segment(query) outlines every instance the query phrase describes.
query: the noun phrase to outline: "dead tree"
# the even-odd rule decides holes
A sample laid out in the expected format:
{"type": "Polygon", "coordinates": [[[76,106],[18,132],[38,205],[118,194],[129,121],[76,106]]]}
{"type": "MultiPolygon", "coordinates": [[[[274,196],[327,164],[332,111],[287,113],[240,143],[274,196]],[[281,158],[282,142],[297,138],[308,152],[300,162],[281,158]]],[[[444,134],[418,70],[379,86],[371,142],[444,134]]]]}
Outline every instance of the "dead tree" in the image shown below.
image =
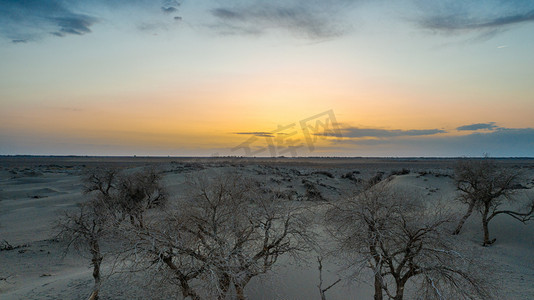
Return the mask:
{"type": "Polygon", "coordinates": [[[166,193],[163,187],[160,183],[161,177],[154,169],[147,169],[128,175],[124,175],[119,178],[117,185],[117,191],[115,201],[115,209],[121,212],[123,216],[128,217],[133,225],[143,227],[144,223],[143,217],[146,211],[154,207],[162,206],[166,203],[167,197],[166,193]]]}
{"type": "Polygon", "coordinates": [[[143,227],[143,216],[147,210],[165,203],[166,195],[159,183],[160,179],[159,175],[153,170],[144,170],[128,175],[121,174],[115,169],[96,169],[84,178],[84,192],[88,195],[89,200],[80,204],[77,210],[64,212],[57,222],[58,237],[67,242],[66,251],[72,246],[80,252],[87,249],[91,255],[91,263],[93,267],[93,277],[95,282],[91,299],[98,299],[101,282],[101,273],[100,268],[103,258],[102,243],[105,238],[115,233],[125,217],[129,216],[132,223],[139,227],[143,227]]]}
{"type": "Polygon", "coordinates": [[[341,278],[339,278],[335,281],[326,287],[323,287],[323,271],[322,258],[323,257],[319,256],[317,257],[319,276],[319,283],[317,286],[319,290],[319,293],[321,297],[321,300],[326,300],[326,292],[340,282],[341,282],[341,278]]]}
{"type": "Polygon", "coordinates": [[[57,237],[61,240],[66,242],[66,252],[72,247],[80,253],[89,252],[91,257],[91,264],[93,267],[93,274],[94,284],[90,299],[98,299],[102,277],[101,276],[101,264],[104,256],[101,248],[101,244],[106,235],[110,233],[110,225],[107,213],[97,201],[89,201],[80,204],[77,210],[73,211],[65,211],[56,224],[58,232],[57,237]]]}
{"type": "Polygon", "coordinates": [[[129,174],[121,173],[115,169],[97,169],[86,175],[84,193],[89,194],[114,216],[116,222],[121,222],[127,218],[134,225],[143,227],[143,216],[147,210],[158,206],[162,206],[166,203],[167,197],[165,190],[161,184],[161,176],[154,169],[148,168],[129,174]]]}
{"type": "Polygon", "coordinates": [[[472,213],[474,209],[478,209],[481,214],[483,231],[484,235],[483,246],[491,245],[497,239],[490,239],[489,230],[489,222],[498,215],[505,214],[510,216],[524,223],[530,220],[534,211],[534,201],[532,201],[524,211],[502,210],[498,208],[503,204],[513,202],[514,189],[520,176],[520,171],[513,169],[501,167],[493,160],[486,157],[485,159],[471,160],[460,160],[455,170],[455,181],[457,189],[461,192],[460,200],[468,205],[467,213],[461,218],[459,223],[453,233],[458,234],[466,221],[472,213]]]}
{"type": "Polygon", "coordinates": [[[198,176],[190,180],[187,195],[172,209],[166,209],[166,218],[160,222],[153,222],[136,232],[139,241],[137,253],[144,252],[156,262],[167,267],[178,281],[183,296],[201,297],[200,291],[210,291],[219,300],[231,295],[238,299],[245,299],[245,288],[252,278],[270,271],[282,255],[295,254],[308,249],[307,244],[308,238],[307,221],[302,215],[300,207],[294,207],[272,195],[260,193],[256,184],[244,178],[229,174],[222,174],[212,178],[198,176]],[[201,286],[192,284],[194,278],[201,286]]]}
{"type": "Polygon", "coordinates": [[[115,222],[120,222],[121,218],[124,218],[123,214],[119,208],[118,201],[119,197],[118,192],[118,185],[121,178],[121,174],[119,170],[114,168],[97,168],[89,171],[84,177],[82,183],[84,187],[83,192],[90,199],[99,205],[101,209],[105,210],[107,215],[115,222]]]}
{"type": "Polygon", "coordinates": [[[349,254],[352,259],[348,264],[358,266],[357,272],[367,268],[372,273],[375,291],[374,300],[380,300],[386,297],[390,299],[400,300],[404,298],[405,288],[408,283],[421,286],[418,291],[425,294],[424,298],[484,299],[488,296],[481,282],[471,273],[467,271],[467,258],[455,251],[451,243],[446,240],[452,237],[444,232],[452,217],[429,211],[418,198],[410,198],[394,190],[385,183],[380,183],[356,196],[333,206],[327,213],[327,222],[329,229],[337,243],[338,250],[349,254]]]}
{"type": "Polygon", "coordinates": [[[108,168],[104,169],[100,168],[92,170],[85,176],[84,181],[84,193],[88,194],[94,191],[98,191],[102,195],[108,197],[112,197],[112,192],[116,189],[119,173],[117,169],[112,168],[108,168]]]}

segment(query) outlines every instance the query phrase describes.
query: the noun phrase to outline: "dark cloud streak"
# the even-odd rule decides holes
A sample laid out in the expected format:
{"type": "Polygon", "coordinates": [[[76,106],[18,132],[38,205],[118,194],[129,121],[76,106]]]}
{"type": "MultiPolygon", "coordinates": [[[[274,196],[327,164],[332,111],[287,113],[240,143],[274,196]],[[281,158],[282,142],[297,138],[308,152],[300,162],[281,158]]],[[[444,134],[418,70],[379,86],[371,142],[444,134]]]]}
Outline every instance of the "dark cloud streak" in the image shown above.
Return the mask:
{"type": "Polygon", "coordinates": [[[315,134],[322,136],[334,136],[348,138],[385,138],[415,136],[425,136],[434,135],[442,133],[446,133],[446,131],[438,129],[409,130],[401,130],[397,129],[391,130],[371,128],[346,127],[341,129],[341,136],[336,135],[332,133],[320,134],[315,134]]]}
{"type": "MultiPolygon", "coordinates": [[[[92,28],[107,12],[112,14],[107,18],[119,18],[122,11],[130,12],[135,8],[150,13],[158,13],[169,18],[169,23],[178,20],[176,14],[180,5],[176,0],[157,1],[149,0],[116,0],[112,1],[100,0],[77,1],[55,0],[28,0],[24,1],[14,0],[0,0],[0,38],[5,38],[16,44],[39,40],[51,36],[63,37],[75,35],[84,35],[92,32],[92,28]]],[[[141,22],[142,16],[137,14],[135,22],[141,22]]]]}
{"type": "Polygon", "coordinates": [[[91,32],[90,26],[92,26],[96,21],[96,19],[91,17],[80,15],[74,15],[70,17],[55,18],[54,22],[55,21],[60,28],[58,32],[54,33],[55,35],[60,36],[65,36],[66,34],[81,35],[86,34],[91,32]]]}
{"type": "Polygon", "coordinates": [[[163,7],[161,8],[164,13],[172,13],[177,11],[179,10],[175,7],[163,7]]]}
{"type": "Polygon", "coordinates": [[[416,21],[421,27],[432,30],[436,32],[455,33],[463,33],[473,31],[491,36],[503,31],[513,25],[530,22],[534,22],[534,2],[530,1],[518,0],[501,1],[499,0],[475,0],[473,1],[416,1],[422,11],[422,15],[416,21]]]}
{"type": "Polygon", "coordinates": [[[221,34],[261,34],[273,29],[282,29],[290,32],[297,36],[312,39],[327,39],[340,36],[346,31],[347,27],[341,20],[340,15],[343,11],[342,8],[355,1],[339,0],[326,3],[315,1],[302,1],[294,0],[285,2],[267,2],[255,1],[252,3],[230,6],[216,8],[211,10],[211,15],[216,18],[216,23],[209,26],[212,29],[221,34]]]}
{"type": "Polygon", "coordinates": [[[251,135],[261,137],[274,137],[273,133],[269,132],[236,132],[233,134],[244,135],[251,135]]]}
{"type": "Polygon", "coordinates": [[[461,126],[456,128],[459,131],[467,131],[486,130],[493,130],[499,127],[495,125],[495,122],[490,122],[488,123],[479,123],[461,126]]]}
{"type": "Polygon", "coordinates": [[[493,19],[474,20],[466,18],[451,16],[446,17],[430,18],[421,22],[423,26],[430,29],[451,31],[460,30],[469,30],[482,29],[495,28],[513,24],[534,21],[534,11],[527,12],[529,13],[507,16],[500,17],[493,19]]]}
{"type": "Polygon", "coordinates": [[[91,32],[91,26],[95,24],[98,20],[97,18],[83,14],[75,13],[65,6],[63,2],[52,0],[43,1],[37,0],[22,1],[4,0],[0,0],[0,34],[5,37],[11,39],[13,43],[20,43],[20,41],[29,41],[41,38],[49,34],[62,37],[68,35],[83,35],[91,32]]]}
{"type": "Polygon", "coordinates": [[[431,136],[423,138],[418,138],[408,137],[401,139],[394,139],[390,138],[382,139],[331,139],[332,145],[345,146],[341,147],[346,151],[357,144],[359,151],[370,151],[363,154],[366,155],[388,155],[411,156],[478,156],[488,153],[493,156],[504,157],[534,157],[534,128],[499,128],[498,130],[487,132],[474,132],[466,135],[456,136],[431,136]],[[392,152],[393,149],[398,152],[392,152]]]}
{"type": "Polygon", "coordinates": [[[230,20],[243,20],[244,18],[244,16],[243,15],[229,9],[223,8],[219,8],[212,10],[212,14],[216,17],[221,19],[230,20]]]}

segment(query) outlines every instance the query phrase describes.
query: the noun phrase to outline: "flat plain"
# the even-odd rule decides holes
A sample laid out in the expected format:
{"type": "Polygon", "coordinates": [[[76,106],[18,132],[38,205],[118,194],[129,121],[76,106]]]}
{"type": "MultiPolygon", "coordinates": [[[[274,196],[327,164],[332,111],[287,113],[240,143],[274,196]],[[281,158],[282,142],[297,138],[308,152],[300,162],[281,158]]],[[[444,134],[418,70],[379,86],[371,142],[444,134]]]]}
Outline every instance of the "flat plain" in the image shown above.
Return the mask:
{"type": "MultiPolygon", "coordinates": [[[[261,182],[284,195],[282,201],[308,206],[320,226],[325,203],[332,203],[354,195],[362,184],[378,174],[411,195],[419,195],[430,203],[441,203],[450,211],[457,211],[460,217],[466,208],[456,200],[458,195],[453,178],[456,159],[448,158],[227,158],[223,157],[203,158],[147,157],[7,157],[0,157],[0,240],[3,248],[0,252],[0,299],[84,299],[90,294],[92,283],[90,259],[73,251],[64,253],[64,245],[55,241],[53,225],[63,210],[73,210],[90,196],[83,193],[83,179],[89,171],[99,168],[116,168],[129,172],[152,167],[162,175],[162,182],[169,195],[170,201],[182,197],[186,181],[197,173],[211,176],[222,173],[235,174],[261,182]]],[[[496,299],[534,299],[534,222],[523,224],[505,216],[499,216],[491,224],[490,229],[497,242],[490,247],[482,247],[479,215],[475,213],[467,222],[463,231],[458,237],[466,246],[467,251],[474,253],[488,264],[482,270],[496,287],[496,299]]],[[[247,286],[246,293],[250,299],[319,299],[318,285],[319,275],[315,258],[319,254],[310,252],[299,259],[281,258],[273,270],[255,279],[247,286]]],[[[115,274],[104,277],[101,294],[102,299],[150,299],[154,292],[143,274],[132,275],[115,274]]],[[[346,278],[328,291],[328,299],[372,299],[373,288],[370,281],[362,279],[346,278]]],[[[522,188],[515,195],[519,204],[534,198],[534,159],[498,159],[499,164],[523,170],[522,188]]],[[[324,274],[325,282],[332,282],[340,278],[341,257],[332,256],[325,263],[324,274]]],[[[328,236],[318,237],[324,245],[329,243],[328,236]]],[[[109,264],[103,270],[109,272],[109,264]]]]}

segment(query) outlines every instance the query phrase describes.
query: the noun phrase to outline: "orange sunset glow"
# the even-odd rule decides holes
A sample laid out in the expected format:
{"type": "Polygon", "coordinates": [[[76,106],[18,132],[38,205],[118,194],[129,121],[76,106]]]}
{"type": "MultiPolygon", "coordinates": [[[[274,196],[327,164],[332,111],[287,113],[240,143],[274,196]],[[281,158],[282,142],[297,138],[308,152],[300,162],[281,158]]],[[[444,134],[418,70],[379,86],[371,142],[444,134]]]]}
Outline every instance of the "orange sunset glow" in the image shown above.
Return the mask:
{"type": "MultiPolygon", "coordinates": [[[[493,154],[499,156],[532,156],[534,139],[534,83],[534,61],[531,54],[534,49],[532,18],[521,18],[525,8],[515,4],[478,1],[455,8],[463,11],[447,23],[438,23],[446,9],[437,5],[406,2],[404,6],[371,3],[334,1],[328,5],[295,1],[250,6],[243,4],[224,5],[216,2],[182,3],[174,18],[161,13],[156,3],[143,2],[126,10],[109,11],[104,2],[97,4],[72,4],[61,11],[89,20],[75,29],[44,21],[41,29],[15,25],[14,12],[31,8],[14,4],[2,13],[0,88],[0,138],[0,154],[149,155],[182,156],[247,155],[233,148],[255,136],[262,141],[256,150],[269,145],[268,137],[256,133],[271,133],[279,138],[276,153],[292,153],[276,128],[296,124],[294,137],[298,156],[455,156],[493,154]],[[316,143],[312,152],[300,127],[299,121],[332,110],[340,134],[332,135],[314,132],[316,143]],[[289,7],[300,13],[298,22],[285,15],[274,15],[275,8],[282,10],[289,7]],[[224,8],[243,15],[239,22],[220,13],[224,8]],[[508,22],[491,23],[497,14],[516,16],[508,22]],[[490,4],[495,6],[493,15],[476,9],[490,4]],[[262,9],[264,14],[252,13],[262,9]]],[[[60,13],[46,6],[28,16],[40,20],[48,13],[60,13]]],[[[263,151],[255,155],[270,156],[273,152],[263,151]]]]}

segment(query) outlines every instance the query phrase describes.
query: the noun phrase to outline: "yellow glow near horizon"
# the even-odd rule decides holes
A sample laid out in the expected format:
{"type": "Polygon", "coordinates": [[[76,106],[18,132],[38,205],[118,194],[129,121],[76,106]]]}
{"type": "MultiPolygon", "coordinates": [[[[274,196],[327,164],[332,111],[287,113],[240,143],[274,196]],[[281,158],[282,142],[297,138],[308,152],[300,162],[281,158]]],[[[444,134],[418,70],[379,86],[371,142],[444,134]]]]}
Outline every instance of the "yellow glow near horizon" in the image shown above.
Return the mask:
{"type": "MultiPolygon", "coordinates": [[[[384,135],[323,140],[316,142],[323,153],[359,154],[359,149],[387,152],[387,148],[406,147],[413,141],[424,155],[424,142],[488,132],[460,132],[455,129],[463,125],[495,122],[496,126],[515,129],[513,138],[528,144],[530,131],[534,126],[534,109],[533,61],[528,59],[534,42],[518,38],[532,35],[532,30],[526,27],[504,33],[500,36],[510,47],[498,48],[492,40],[466,45],[443,46],[443,37],[411,34],[412,28],[405,24],[398,27],[385,27],[383,31],[354,34],[315,43],[304,42],[289,35],[243,36],[209,36],[189,27],[163,37],[126,33],[114,28],[98,34],[10,46],[0,49],[0,56],[4,59],[0,73],[1,153],[39,153],[42,144],[59,152],[62,145],[71,145],[74,153],[84,153],[87,145],[96,145],[93,152],[104,154],[115,144],[117,153],[138,149],[149,152],[180,154],[180,149],[191,149],[188,153],[209,153],[234,147],[254,135],[236,134],[246,132],[272,132],[279,125],[288,125],[328,110],[333,110],[342,128],[383,130],[384,135]],[[425,136],[387,136],[387,131],[442,130],[447,132],[425,136]]],[[[454,140],[447,153],[453,153],[460,143],[454,140]]],[[[500,149],[500,138],[487,142],[500,149]]],[[[415,148],[405,153],[415,153],[415,148]]]]}

